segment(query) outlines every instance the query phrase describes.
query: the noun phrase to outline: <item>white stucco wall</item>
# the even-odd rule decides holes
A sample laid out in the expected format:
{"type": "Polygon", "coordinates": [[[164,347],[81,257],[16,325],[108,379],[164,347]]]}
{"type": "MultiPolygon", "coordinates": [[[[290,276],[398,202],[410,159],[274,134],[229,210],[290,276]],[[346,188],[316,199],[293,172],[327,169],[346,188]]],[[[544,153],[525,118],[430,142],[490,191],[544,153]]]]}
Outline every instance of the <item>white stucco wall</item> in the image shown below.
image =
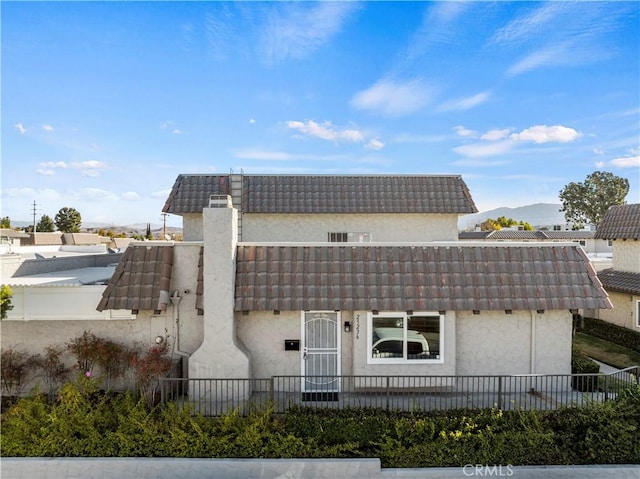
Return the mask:
{"type": "Polygon", "coordinates": [[[637,323],[638,319],[637,302],[640,301],[640,296],[623,293],[608,291],[609,297],[613,305],[613,309],[602,309],[598,310],[598,318],[608,322],[640,332],[640,328],[637,323]]]}
{"type": "Polygon", "coordinates": [[[96,307],[101,299],[105,285],[85,285],[81,286],[12,286],[13,294],[11,301],[13,309],[7,312],[7,321],[14,320],[105,320],[113,318],[118,319],[130,319],[134,317],[129,310],[106,310],[102,312],[97,311],[96,307]]]}
{"type": "Polygon", "coordinates": [[[636,240],[614,240],[613,247],[613,268],[616,270],[636,273],[640,273],[640,241],[636,240]]]}
{"type": "Polygon", "coordinates": [[[230,208],[205,208],[203,216],[205,250],[203,265],[203,279],[205,286],[203,328],[203,340],[200,346],[191,356],[189,362],[189,377],[210,378],[251,378],[250,354],[236,335],[236,323],[233,310],[235,289],[235,261],[237,242],[237,210],[230,208]]]}
{"type": "Polygon", "coordinates": [[[461,375],[544,374],[570,374],[570,367],[572,332],[572,317],[570,311],[547,311],[543,314],[526,311],[514,311],[510,316],[501,311],[481,311],[479,315],[475,315],[471,312],[457,312],[457,374],[461,375]],[[532,320],[535,333],[532,337],[532,320]]]}
{"type": "Polygon", "coordinates": [[[282,214],[244,214],[242,218],[242,242],[273,242],[280,241],[303,242],[328,242],[328,232],[359,232],[372,233],[372,242],[414,242],[437,241],[454,241],[458,238],[457,223],[458,216],[451,214],[359,214],[308,214],[304,215],[282,214]]]}
{"type": "MultiPolygon", "coordinates": [[[[157,336],[165,336],[167,331],[172,332],[172,322],[170,313],[161,315],[141,314],[135,319],[127,320],[102,320],[98,321],[86,320],[44,320],[20,321],[4,320],[0,322],[1,345],[3,350],[9,348],[14,348],[34,354],[42,353],[46,346],[63,346],[74,338],[82,335],[85,331],[89,331],[99,337],[112,340],[126,345],[133,348],[145,348],[154,344],[157,336]]],[[[67,356],[67,362],[72,365],[72,356],[67,356]]]]}
{"type": "MultiPolygon", "coordinates": [[[[272,311],[264,312],[251,311],[247,316],[236,312],[237,332],[238,338],[251,352],[251,370],[254,378],[268,378],[275,375],[301,375],[302,355],[302,341],[300,351],[287,351],[284,347],[285,340],[301,340],[301,311],[283,311],[278,315],[274,315],[272,311]]],[[[340,330],[341,338],[341,374],[346,375],[352,374],[351,361],[352,356],[351,339],[354,333],[344,333],[343,321],[350,321],[351,313],[342,312],[340,330]]]]}

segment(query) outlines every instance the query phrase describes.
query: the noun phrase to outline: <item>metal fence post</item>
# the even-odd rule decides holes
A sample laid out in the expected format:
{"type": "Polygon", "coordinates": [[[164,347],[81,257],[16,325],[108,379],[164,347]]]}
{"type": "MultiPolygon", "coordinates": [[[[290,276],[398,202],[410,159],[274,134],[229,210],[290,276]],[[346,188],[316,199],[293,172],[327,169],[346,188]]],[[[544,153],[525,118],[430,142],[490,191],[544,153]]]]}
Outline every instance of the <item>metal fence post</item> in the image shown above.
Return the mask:
{"type": "Polygon", "coordinates": [[[608,401],[608,377],[610,376],[606,375],[604,377],[604,400],[605,402],[608,401]]]}
{"type": "Polygon", "coordinates": [[[502,382],[503,376],[499,376],[498,379],[498,398],[497,405],[498,409],[502,409],[502,382]]]}

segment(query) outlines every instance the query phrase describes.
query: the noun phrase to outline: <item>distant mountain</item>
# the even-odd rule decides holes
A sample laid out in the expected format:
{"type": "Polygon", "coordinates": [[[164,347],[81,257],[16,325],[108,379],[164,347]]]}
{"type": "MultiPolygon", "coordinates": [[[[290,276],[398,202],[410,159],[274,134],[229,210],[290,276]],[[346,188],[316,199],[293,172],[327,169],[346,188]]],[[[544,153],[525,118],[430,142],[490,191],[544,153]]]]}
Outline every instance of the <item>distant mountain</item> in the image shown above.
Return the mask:
{"type": "Polygon", "coordinates": [[[495,219],[502,216],[516,220],[530,223],[533,227],[549,227],[555,225],[564,225],[566,222],[564,213],[560,212],[561,204],[538,203],[514,208],[506,207],[502,207],[470,215],[461,216],[458,221],[458,229],[462,231],[468,230],[489,218],[495,219]]]}

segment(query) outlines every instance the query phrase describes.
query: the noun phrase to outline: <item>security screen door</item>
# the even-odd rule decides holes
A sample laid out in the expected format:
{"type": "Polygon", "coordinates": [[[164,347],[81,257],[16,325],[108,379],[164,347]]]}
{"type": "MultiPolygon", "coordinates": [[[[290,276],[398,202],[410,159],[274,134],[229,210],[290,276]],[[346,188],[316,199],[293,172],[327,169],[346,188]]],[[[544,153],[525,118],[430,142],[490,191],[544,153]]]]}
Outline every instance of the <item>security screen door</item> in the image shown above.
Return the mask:
{"type": "Polygon", "coordinates": [[[339,391],[340,357],[340,313],[333,311],[326,312],[320,311],[303,312],[302,321],[302,369],[303,374],[302,387],[302,392],[335,392],[339,391]]]}

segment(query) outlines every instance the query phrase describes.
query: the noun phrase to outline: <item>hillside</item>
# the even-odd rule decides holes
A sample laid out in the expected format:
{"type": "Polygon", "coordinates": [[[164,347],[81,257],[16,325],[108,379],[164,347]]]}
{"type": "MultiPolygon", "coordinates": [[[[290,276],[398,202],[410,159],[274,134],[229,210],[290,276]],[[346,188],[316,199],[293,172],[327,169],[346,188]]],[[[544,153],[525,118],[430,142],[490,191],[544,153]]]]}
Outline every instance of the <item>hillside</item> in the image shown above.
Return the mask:
{"type": "Polygon", "coordinates": [[[566,222],[564,217],[564,213],[560,212],[561,204],[538,203],[514,208],[506,207],[502,207],[478,213],[460,217],[458,223],[458,229],[462,231],[472,229],[475,225],[484,221],[489,218],[495,219],[502,216],[516,220],[530,223],[533,227],[542,227],[556,225],[564,225],[566,222]]]}

